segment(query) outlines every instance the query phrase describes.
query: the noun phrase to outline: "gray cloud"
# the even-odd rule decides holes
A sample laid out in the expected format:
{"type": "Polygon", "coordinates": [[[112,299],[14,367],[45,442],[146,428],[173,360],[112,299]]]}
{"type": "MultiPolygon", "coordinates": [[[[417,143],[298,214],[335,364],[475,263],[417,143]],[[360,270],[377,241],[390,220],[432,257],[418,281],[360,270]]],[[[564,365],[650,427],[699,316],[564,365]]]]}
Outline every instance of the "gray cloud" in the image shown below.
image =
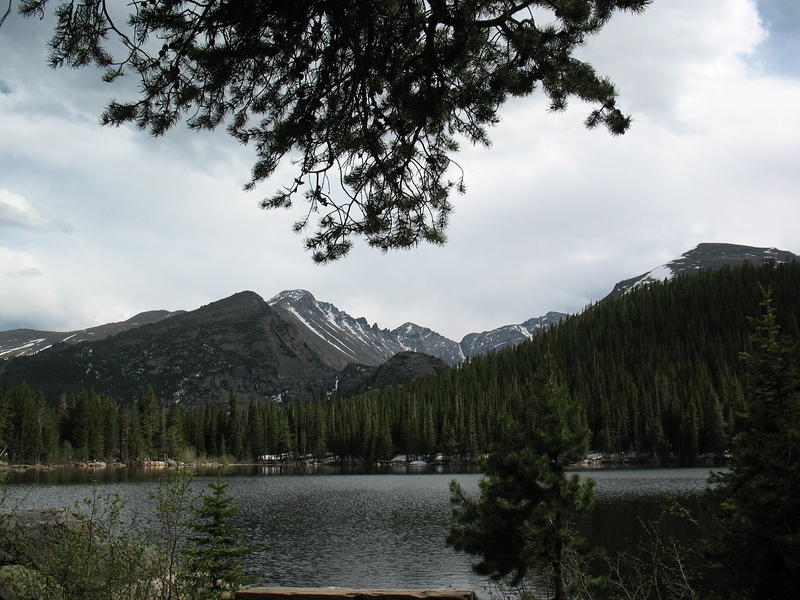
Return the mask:
{"type": "Polygon", "coordinates": [[[635,117],[632,131],[619,139],[581,126],[589,108],[576,103],[564,114],[550,114],[540,97],[514,100],[502,108],[502,123],[491,132],[492,149],[465,147],[458,157],[467,177],[468,194],[455,198],[448,245],[383,254],[359,244],[348,259],[325,267],[314,266],[290,228],[304,207],[278,212],[258,211],[256,203],[292,176],[288,162],[254,194],[240,191],[255,155],[222,133],[196,134],[181,129],[157,141],[129,128],[98,128],[96,119],[108,98],[128,93],[99,83],[97,72],[48,69],[45,65],[47,25],[26,20],[0,30],[0,76],[15,92],[0,97],[0,188],[11,191],[53,222],[70,221],[73,236],[43,235],[33,227],[4,227],[0,251],[0,274],[39,270],[41,277],[15,277],[13,285],[0,285],[0,322],[67,330],[125,318],[145,309],[190,309],[246,288],[268,297],[283,289],[304,288],[352,313],[391,328],[412,320],[454,338],[556,310],[575,312],[606,294],[616,281],[642,273],[703,241],[749,243],[800,251],[800,211],[796,209],[800,177],[797,171],[800,83],[780,70],[759,69],[759,48],[777,38],[754,2],[746,0],[674,0],[654,3],[644,15],[618,17],[588,44],[583,54],[619,85],[621,105],[635,117]]]}
{"type": "Polygon", "coordinates": [[[0,189],[0,226],[15,227],[36,230],[45,229],[48,227],[48,223],[28,201],[23,197],[3,189],[0,189]]]}
{"type": "Polygon", "coordinates": [[[24,197],[4,189],[0,188],[0,227],[19,228],[34,231],[50,231],[71,232],[72,228],[67,224],[58,222],[44,216],[24,197]]]}
{"type": "Polygon", "coordinates": [[[39,277],[43,276],[42,271],[36,268],[31,267],[22,269],[6,274],[7,277],[39,277]]]}

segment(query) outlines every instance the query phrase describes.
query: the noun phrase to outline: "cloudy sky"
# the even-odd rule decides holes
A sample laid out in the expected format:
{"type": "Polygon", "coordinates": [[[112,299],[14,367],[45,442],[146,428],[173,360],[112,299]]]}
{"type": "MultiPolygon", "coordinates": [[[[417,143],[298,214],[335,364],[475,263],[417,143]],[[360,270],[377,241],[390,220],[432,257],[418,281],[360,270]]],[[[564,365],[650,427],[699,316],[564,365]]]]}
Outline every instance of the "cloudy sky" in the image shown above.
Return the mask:
{"type": "Polygon", "coordinates": [[[290,227],[303,209],[268,213],[257,208],[258,200],[281,186],[292,171],[285,167],[255,192],[242,192],[255,153],[222,133],[196,134],[179,129],[157,141],[128,128],[101,128],[97,123],[105,101],[126,91],[100,82],[97,71],[50,70],[46,65],[47,24],[12,16],[0,30],[0,330],[23,327],[64,331],[124,319],[146,309],[190,309],[248,288],[267,298],[284,289],[303,288],[353,314],[392,328],[411,320],[457,340],[466,334],[554,311],[575,312],[608,293],[615,282],[644,272],[705,241],[728,242],[800,250],[800,1],[794,0],[657,0],[643,16],[620,15],[580,52],[619,86],[621,107],[635,118],[631,131],[621,138],[582,128],[588,108],[577,103],[564,113],[550,114],[540,97],[507,103],[489,149],[465,147],[458,158],[466,173],[467,195],[455,198],[447,245],[382,254],[361,244],[336,265],[316,266],[290,227]]]}

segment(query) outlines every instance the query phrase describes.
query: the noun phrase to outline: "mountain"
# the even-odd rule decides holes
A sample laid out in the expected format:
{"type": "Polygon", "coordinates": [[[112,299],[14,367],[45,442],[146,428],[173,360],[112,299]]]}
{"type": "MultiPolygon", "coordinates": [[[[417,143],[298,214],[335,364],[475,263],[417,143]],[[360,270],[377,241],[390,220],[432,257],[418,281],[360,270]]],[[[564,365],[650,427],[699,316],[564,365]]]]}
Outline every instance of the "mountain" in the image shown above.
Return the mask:
{"type": "Polygon", "coordinates": [[[583,407],[581,418],[590,432],[590,449],[635,461],[655,458],[689,464],[722,456],[742,427],[741,414],[747,410],[748,365],[740,353],[752,350],[750,317],[762,314],[762,289],[771,289],[776,321],[784,332],[800,340],[800,261],[700,270],[694,275],[637,287],[629,293],[596,304],[525,342],[466,362],[462,367],[383,391],[320,403],[299,412],[288,428],[300,439],[312,439],[317,431],[326,431],[322,444],[340,455],[362,456],[367,461],[388,438],[386,457],[392,453],[419,454],[443,453],[476,456],[504,439],[510,423],[531,419],[529,397],[541,393],[545,382],[559,382],[555,393],[568,393],[583,407]],[[337,421],[348,425],[324,430],[324,425],[337,421]]]}
{"type": "Polygon", "coordinates": [[[451,366],[463,362],[465,356],[459,344],[427,328],[408,322],[391,331],[392,334],[404,350],[436,356],[451,366]]]}
{"type": "Polygon", "coordinates": [[[558,323],[570,315],[563,313],[550,311],[544,316],[531,318],[520,324],[502,326],[493,330],[484,332],[467,334],[460,343],[460,347],[464,355],[469,358],[479,355],[483,355],[495,350],[510,346],[514,346],[530,339],[537,333],[558,323]]]}
{"type": "Polygon", "coordinates": [[[6,331],[0,331],[0,359],[5,359],[21,356],[29,356],[47,349],[57,344],[63,343],[72,345],[85,341],[96,341],[104,339],[109,336],[143,325],[157,322],[186,311],[178,311],[155,310],[140,313],[125,321],[106,324],[86,329],[63,332],[42,331],[29,329],[18,329],[6,331]]]}
{"type": "Polygon", "coordinates": [[[404,384],[417,379],[434,375],[448,369],[448,365],[443,361],[430,355],[409,351],[403,351],[394,355],[381,365],[374,366],[355,363],[351,363],[341,371],[335,385],[335,395],[345,397],[356,395],[372,389],[381,389],[404,384]]]}
{"type": "Polygon", "coordinates": [[[374,367],[381,364],[399,352],[408,351],[426,354],[437,357],[449,365],[454,366],[469,358],[528,340],[540,330],[556,323],[569,315],[551,311],[544,316],[532,318],[520,324],[506,325],[487,332],[467,334],[459,344],[428,328],[408,322],[392,330],[380,328],[376,323],[370,326],[366,318],[355,318],[330,303],[319,301],[307,290],[285,290],[273,297],[268,303],[286,319],[293,322],[302,330],[305,341],[318,352],[328,364],[339,369],[352,362],[374,367]]]}
{"type": "Polygon", "coordinates": [[[370,326],[365,318],[355,318],[329,303],[317,301],[311,293],[305,290],[286,290],[269,299],[269,305],[288,322],[296,325],[306,343],[316,351],[327,364],[339,369],[350,363],[358,363],[375,366],[384,362],[396,353],[404,350],[388,331],[378,328],[377,323],[370,326]]]}
{"type": "MultiPolygon", "coordinates": [[[[555,312],[479,333],[470,333],[457,343],[432,330],[410,322],[391,330],[352,316],[302,289],[281,292],[267,302],[253,292],[242,292],[190,312],[150,311],[124,321],[78,331],[57,333],[22,329],[0,332],[0,360],[0,374],[7,385],[27,381],[53,398],[89,386],[127,399],[152,386],[161,398],[191,402],[225,398],[231,390],[246,398],[321,398],[327,395],[391,385],[408,375],[415,377],[437,371],[428,358],[408,358],[415,353],[429,355],[450,366],[530,340],[567,318],[567,314],[555,312]],[[380,372],[376,369],[396,356],[403,355],[380,372]],[[391,376],[382,375],[401,365],[406,365],[391,376]]],[[[683,273],[698,273],[744,263],[785,262],[797,258],[793,253],[770,248],[704,243],[660,267],[617,284],[609,297],[619,297],[650,282],[669,279],[683,273]]]]}
{"type": "Polygon", "coordinates": [[[259,296],[252,292],[241,292],[195,310],[126,330],[97,341],[55,345],[47,351],[2,362],[0,369],[4,382],[12,385],[25,380],[51,397],[89,387],[122,398],[130,398],[152,387],[161,399],[190,402],[225,399],[231,390],[243,398],[322,396],[333,386],[337,371],[324,362],[304,341],[302,333],[294,324],[283,319],[259,296]]]}
{"type": "MultiPolygon", "coordinates": [[[[549,312],[545,316],[532,318],[520,324],[505,325],[489,331],[468,334],[458,343],[428,328],[408,322],[392,330],[381,328],[374,322],[371,326],[364,317],[355,318],[330,303],[317,300],[310,291],[297,289],[282,291],[269,300],[268,304],[283,320],[296,326],[299,337],[315,352],[325,365],[339,371],[351,363],[373,366],[381,365],[394,355],[403,352],[415,352],[437,357],[452,367],[469,358],[528,340],[539,331],[567,317],[565,313],[549,312]]],[[[141,313],[123,322],[106,324],[78,331],[56,332],[22,329],[0,332],[0,360],[22,356],[31,356],[60,344],[74,345],[86,341],[99,341],[119,333],[185,313],[181,311],[171,312],[162,310],[141,313]]]]}
{"type": "Polygon", "coordinates": [[[694,248],[686,252],[679,257],[638,276],[618,282],[605,299],[620,296],[639,286],[658,281],[671,279],[680,274],[694,273],[700,270],[707,269],[714,270],[726,266],[738,266],[746,262],[756,265],[771,261],[778,263],[787,262],[798,259],[798,255],[775,248],[754,247],[750,246],[725,243],[701,243],[694,248]]]}
{"type": "MultiPolygon", "coordinates": [[[[145,323],[143,318],[130,320],[127,327],[114,334],[112,325],[95,328],[102,339],[89,338],[78,344],[56,343],[46,351],[33,353],[0,363],[0,377],[10,386],[26,381],[54,401],[63,394],[91,387],[119,398],[128,399],[141,395],[151,386],[161,399],[187,404],[224,400],[233,391],[244,401],[259,398],[291,399],[304,398],[321,398],[342,389],[360,391],[400,384],[447,369],[447,365],[435,357],[404,351],[400,348],[379,366],[351,365],[342,371],[331,364],[330,356],[324,358],[318,350],[327,347],[306,343],[315,329],[286,318],[279,308],[270,307],[257,293],[245,291],[191,311],[145,323]]],[[[336,314],[340,323],[352,324],[354,333],[363,320],[354,320],[330,305],[320,307],[328,315],[336,314]]]]}
{"type": "Polygon", "coordinates": [[[365,318],[355,318],[330,303],[319,301],[307,290],[285,290],[270,299],[269,304],[285,318],[299,326],[304,332],[304,339],[332,366],[340,368],[352,363],[374,366],[380,365],[399,352],[410,351],[436,356],[452,366],[465,359],[457,343],[431,330],[409,322],[393,330],[381,329],[376,323],[370,326],[365,318]]]}
{"type": "MultiPolygon", "coordinates": [[[[284,408],[267,398],[234,413],[223,403],[194,407],[178,404],[168,413],[155,404],[131,407],[123,396],[117,404],[89,392],[66,400],[58,412],[27,387],[0,387],[0,405],[7,414],[9,454],[31,460],[61,456],[72,447],[74,456],[85,458],[109,455],[134,459],[166,453],[173,457],[183,444],[213,456],[227,450],[240,459],[287,452],[299,457],[308,454],[360,458],[367,464],[399,454],[418,455],[446,454],[476,457],[504,440],[516,421],[532,422],[529,398],[540,393],[548,381],[550,393],[569,394],[582,406],[581,421],[589,430],[592,450],[636,461],[655,458],[688,463],[722,456],[742,427],[741,414],[748,409],[748,366],[740,353],[753,350],[749,317],[763,313],[763,290],[770,289],[777,324],[794,339],[800,339],[800,261],[699,271],[696,275],[640,286],[625,294],[589,306],[586,310],[516,346],[474,358],[459,368],[436,373],[436,359],[402,352],[380,367],[353,365],[338,374],[339,388],[326,402],[304,403],[284,408]],[[435,374],[401,385],[354,396],[343,392],[349,384],[356,391],[400,381],[431,366],[435,374]],[[168,414],[173,415],[178,435],[161,436],[168,414]]],[[[202,341],[212,348],[225,345],[214,338],[215,331],[231,340],[230,323],[237,323],[239,340],[249,347],[248,333],[258,326],[256,345],[265,337],[284,342],[281,352],[291,354],[297,327],[280,319],[257,295],[244,293],[201,309],[96,342],[53,348],[33,356],[4,361],[5,367],[35,363],[41,376],[59,365],[38,362],[61,351],[90,350],[112,343],[122,352],[131,336],[164,337],[159,345],[185,334],[178,345],[191,357],[179,364],[206,374],[202,341]],[[201,337],[201,344],[191,341],[192,331],[201,337]],[[267,335],[273,326],[283,335],[267,335]]],[[[263,351],[258,353],[256,366],[263,365],[263,351]]],[[[786,362],[795,367],[796,351],[786,362]]],[[[228,366],[220,375],[234,371],[228,366]]]]}

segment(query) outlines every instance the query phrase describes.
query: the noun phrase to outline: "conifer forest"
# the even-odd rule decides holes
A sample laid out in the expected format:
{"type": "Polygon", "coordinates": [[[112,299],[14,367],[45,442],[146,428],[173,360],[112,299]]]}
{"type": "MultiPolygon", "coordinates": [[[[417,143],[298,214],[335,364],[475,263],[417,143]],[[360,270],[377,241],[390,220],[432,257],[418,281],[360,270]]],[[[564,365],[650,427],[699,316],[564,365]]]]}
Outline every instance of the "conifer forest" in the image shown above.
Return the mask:
{"type": "Polygon", "coordinates": [[[626,453],[689,465],[704,457],[722,457],[740,426],[740,415],[746,411],[746,368],[740,355],[751,350],[749,317],[758,315],[762,288],[772,288],[778,322],[784,331],[797,340],[800,309],[800,264],[788,263],[704,271],[636,289],[622,296],[599,302],[521,345],[470,360],[459,367],[408,384],[348,397],[331,397],[291,403],[265,399],[244,404],[233,393],[226,402],[184,408],[178,403],[165,403],[152,392],[133,398],[112,398],[89,389],[59,398],[55,405],[48,404],[43,394],[25,384],[0,388],[0,444],[12,462],[48,463],[98,459],[120,460],[218,458],[248,462],[268,456],[290,458],[333,457],[372,464],[399,454],[422,457],[439,454],[471,460],[502,441],[524,411],[526,399],[539,394],[551,363],[582,411],[581,418],[590,433],[589,449],[602,453],[626,453]]]}

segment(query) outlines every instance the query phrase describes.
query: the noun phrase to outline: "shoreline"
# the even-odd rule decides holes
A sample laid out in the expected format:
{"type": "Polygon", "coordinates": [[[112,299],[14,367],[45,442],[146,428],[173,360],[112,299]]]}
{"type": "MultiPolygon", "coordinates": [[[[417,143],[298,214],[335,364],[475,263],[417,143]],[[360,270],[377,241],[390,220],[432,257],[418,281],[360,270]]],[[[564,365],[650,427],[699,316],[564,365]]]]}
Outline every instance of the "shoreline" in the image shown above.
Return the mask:
{"type": "MultiPolygon", "coordinates": [[[[199,470],[205,469],[270,467],[281,468],[360,468],[368,471],[372,469],[383,469],[390,467],[407,468],[413,470],[449,466],[477,467],[480,462],[473,460],[379,462],[369,466],[357,461],[343,461],[303,460],[289,460],[254,462],[193,461],[184,462],[143,460],[126,463],[115,461],[72,461],[65,463],[35,464],[16,464],[0,463],[0,474],[6,473],[21,474],[29,472],[50,472],[60,470],[99,471],[112,471],[124,469],[132,469],[148,471],[199,470]]],[[[723,457],[701,457],[696,461],[688,464],[673,460],[663,460],[656,458],[643,459],[637,456],[637,459],[620,458],[599,460],[586,460],[566,467],[570,471],[633,468],[714,467],[724,467],[728,461],[723,457]]]]}

